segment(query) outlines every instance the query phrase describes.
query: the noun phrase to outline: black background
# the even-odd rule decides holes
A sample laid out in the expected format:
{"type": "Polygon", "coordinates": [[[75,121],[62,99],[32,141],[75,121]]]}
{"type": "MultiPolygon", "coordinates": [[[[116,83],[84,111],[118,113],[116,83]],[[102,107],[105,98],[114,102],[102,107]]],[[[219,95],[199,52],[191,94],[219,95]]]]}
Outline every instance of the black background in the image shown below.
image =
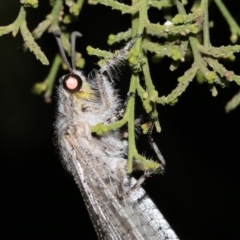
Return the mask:
{"type": "MultiPolygon", "coordinates": [[[[1,111],[0,136],[0,183],[1,195],[0,199],[1,239],[97,239],[80,193],[71,176],[63,169],[53,142],[53,124],[55,116],[56,99],[50,104],[45,104],[42,98],[31,94],[33,83],[43,81],[50,67],[41,65],[32,53],[18,51],[22,43],[20,33],[15,39],[10,35],[5,35],[0,38],[0,107],[1,111]]],[[[144,185],[147,191],[178,235],[183,240],[210,240],[240,239],[239,221],[240,209],[239,205],[240,195],[239,182],[240,108],[226,115],[224,111],[225,104],[238,90],[238,86],[233,82],[229,88],[219,89],[219,95],[213,99],[206,84],[199,85],[194,80],[175,106],[159,106],[159,116],[162,128],[162,134],[153,134],[167,162],[166,174],[149,178],[144,185]]],[[[86,68],[87,73],[96,66],[97,58],[86,56],[86,45],[113,50],[123,45],[109,47],[105,44],[108,34],[127,30],[130,26],[130,16],[121,14],[106,7],[85,5],[79,20],[72,28],[81,32],[84,36],[78,42],[78,50],[82,52],[87,61],[86,68]]],[[[170,59],[164,59],[162,65],[156,65],[151,68],[153,79],[159,90],[160,95],[167,94],[176,86],[176,78],[184,73],[182,67],[175,73],[169,72],[170,59]]],[[[210,6],[210,19],[215,21],[215,27],[211,31],[211,41],[214,46],[227,45],[230,34],[228,27],[214,3],[210,6]]],[[[0,1],[0,25],[4,26],[13,22],[18,13],[20,5],[18,1],[0,1]]],[[[40,1],[39,9],[29,9],[27,17],[29,30],[33,30],[51,10],[47,1],[40,1]]],[[[39,44],[51,62],[58,49],[54,39],[50,34],[44,34],[39,44]]],[[[234,0],[226,1],[235,19],[240,23],[239,1],[234,0]]],[[[127,92],[129,71],[124,68],[118,85],[127,92]]],[[[239,55],[235,62],[226,64],[229,70],[234,70],[236,74],[240,74],[240,60],[239,55]]],[[[163,21],[158,11],[149,11],[152,22],[163,21]]],[[[139,144],[141,151],[150,155],[150,151],[145,148],[144,136],[139,144]]],[[[182,65],[188,68],[191,63],[187,62],[182,65]]]]}

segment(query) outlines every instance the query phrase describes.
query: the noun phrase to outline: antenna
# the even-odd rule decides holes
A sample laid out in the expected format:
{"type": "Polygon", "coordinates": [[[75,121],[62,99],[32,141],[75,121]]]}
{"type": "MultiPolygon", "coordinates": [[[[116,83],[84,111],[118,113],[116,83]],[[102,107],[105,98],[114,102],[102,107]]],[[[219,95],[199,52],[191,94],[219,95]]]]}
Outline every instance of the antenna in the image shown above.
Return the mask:
{"type": "Polygon", "coordinates": [[[82,34],[76,31],[74,31],[73,33],[72,31],[71,38],[71,55],[72,69],[75,70],[76,70],[75,59],[75,49],[76,41],[76,37],[82,37],[82,34]]]}
{"type": "Polygon", "coordinates": [[[60,30],[61,29],[55,29],[53,33],[57,42],[63,61],[66,63],[68,69],[71,73],[73,72],[73,68],[70,65],[69,61],[68,61],[63,47],[62,42],[60,37],[62,33],[60,30]]]}

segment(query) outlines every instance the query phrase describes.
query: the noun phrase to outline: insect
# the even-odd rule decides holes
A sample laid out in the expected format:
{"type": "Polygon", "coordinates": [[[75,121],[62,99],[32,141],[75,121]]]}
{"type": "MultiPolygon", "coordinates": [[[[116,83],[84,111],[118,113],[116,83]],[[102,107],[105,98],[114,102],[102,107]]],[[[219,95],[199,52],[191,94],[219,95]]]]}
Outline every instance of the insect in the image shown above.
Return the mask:
{"type": "Polygon", "coordinates": [[[119,131],[113,131],[105,133],[101,136],[97,136],[91,133],[91,127],[100,122],[106,124],[111,123],[118,113],[121,108],[121,101],[114,88],[113,79],[109,78],[112,69],[122,62],[140,35],[138,35],[129,42],[126,45],[119,53],[109,60],[98,70],[93,71],[89,77],[85,77],[81,71],[76,70],[74,60],[75,40],[77,36],[82,36],[77,32],[73,32],[71,36],[72,48],[72,67],[68,62],[61,43],[60,36],[60,31],[55,31],[55,36],[59,46],[62,57],[67,65],[70,73],[60,78],[60,84],[58,88],[58,111],[56,125],[56,131],[61,155],[65,166],[72,174],[80,190],[99,239],[110,240],[141,240],[145,239],[154,240],[175,240],[179,239],[155,205],[140,185],[141,181],[137,181],[126,173],[126,161],[127,149],[126,140],[123,140],[119,131]]]}

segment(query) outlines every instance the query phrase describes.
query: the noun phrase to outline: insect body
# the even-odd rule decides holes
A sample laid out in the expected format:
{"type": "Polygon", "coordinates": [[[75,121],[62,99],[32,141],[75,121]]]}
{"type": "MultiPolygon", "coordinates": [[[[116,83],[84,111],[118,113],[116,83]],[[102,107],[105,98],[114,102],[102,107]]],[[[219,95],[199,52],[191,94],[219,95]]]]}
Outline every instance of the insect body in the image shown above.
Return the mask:
{"type": "MultiPolygon", "coordinates": [[[[126,159],[127,149],[126,140],[122,140],[121,134],[117,131],[108,132],[100,136],[96,136],[91,133],[91,127],[99,123],[110,123],[118,113],[121,106],[121,102],[113,86],[113,80],[109,79],[111,69],[123,60],[139,36],[136,36],[112,59],[106,62],[98,71],[94,71],[91,78],[86,78],[81,71],[76,70],[74,63],[68,65],[71,74],[64,75],[60,80],[60,85],[58,89],[58,114],[56,124],[56,129],[59,147],[66,168],[73,174],[74,178],[80,189],[99,239],[112,240],[143,240],[147,239],[152,240],[176,240],[178,238],[157,208],[141,187],[135,188],[136,184],[136,180],[126,174],[126,159]]],[[[54,32],[64,59],[66,58],[64,53],[63,53],[58,32],[54,32]]],[[[72,38],[73,46],[76,38],[80,33],[73,33],[72,38]]]]}

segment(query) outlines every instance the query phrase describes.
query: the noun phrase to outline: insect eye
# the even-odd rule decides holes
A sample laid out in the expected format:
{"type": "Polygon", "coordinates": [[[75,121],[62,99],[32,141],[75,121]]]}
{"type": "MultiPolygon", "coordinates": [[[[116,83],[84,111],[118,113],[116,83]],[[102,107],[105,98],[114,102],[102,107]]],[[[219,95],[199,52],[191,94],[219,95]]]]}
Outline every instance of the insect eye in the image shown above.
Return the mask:
{"type": "Polygon", "coordinates": [[[65,75],[62,81],[62,84],[65,90],[71,93],[75,93],[80,91],[82,88],[83,83],[81,78],[77,74],[71,73],[66,75],[65,75]]]}

